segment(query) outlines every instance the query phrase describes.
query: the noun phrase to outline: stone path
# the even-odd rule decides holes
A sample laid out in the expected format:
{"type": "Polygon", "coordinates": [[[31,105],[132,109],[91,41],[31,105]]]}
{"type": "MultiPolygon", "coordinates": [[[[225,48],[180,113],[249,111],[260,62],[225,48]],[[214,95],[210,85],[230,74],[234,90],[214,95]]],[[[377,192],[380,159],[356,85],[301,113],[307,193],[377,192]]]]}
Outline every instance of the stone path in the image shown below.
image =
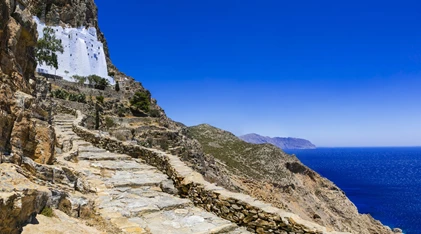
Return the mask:
{"type": "Polygon", "coordinates": [[[66,164],[83,174],[83,180],[90,185],[90,189],[96,192],[94,198],[98,213],[103,217],[125,233],[149,233],[183,234],[192,233],[226,233],[237,234],[249,232],[233,223],[223,219],[201,208],[195,207],[190,200],[178,197],[172,181],[163,173],[139,160],[123,154],[115,154],[96,147],[78,137],[72,130],[72,124],[75,117],[70,115],[57,115],[54,121],[58,142],[62,144],[63,152],[57,156],[58,163],[66,164]],[[69,155],[73,155],[73,162],[69,162],[69,155]]]}

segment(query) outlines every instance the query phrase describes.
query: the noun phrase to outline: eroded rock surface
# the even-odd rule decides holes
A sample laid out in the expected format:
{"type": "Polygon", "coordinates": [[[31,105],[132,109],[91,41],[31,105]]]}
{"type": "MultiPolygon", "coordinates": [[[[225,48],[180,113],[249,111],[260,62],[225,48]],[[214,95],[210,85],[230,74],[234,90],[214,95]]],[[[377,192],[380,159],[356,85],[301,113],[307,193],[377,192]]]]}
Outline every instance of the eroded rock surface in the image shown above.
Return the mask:
{"type": "Polygon", "coordinates": [[[25,173],[22,168],[12,164],[5,164],[0,164],[0,233],[20,233],[24,225],[33,221],[35,217],[48,203],[52,193],[45,187],[33,183],[23,175],[25,173]]]}

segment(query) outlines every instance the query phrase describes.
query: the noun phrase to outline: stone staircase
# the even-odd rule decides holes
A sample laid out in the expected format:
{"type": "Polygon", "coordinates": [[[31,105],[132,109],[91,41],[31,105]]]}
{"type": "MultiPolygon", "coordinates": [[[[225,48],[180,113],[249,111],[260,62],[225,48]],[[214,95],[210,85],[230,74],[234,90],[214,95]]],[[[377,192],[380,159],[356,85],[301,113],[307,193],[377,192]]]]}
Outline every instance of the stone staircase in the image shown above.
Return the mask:
{"type": "Polygon", "coordinates": [[[229,233],[233,234],[248,233],[245,228],[239,227],[235,224],[201,208],[195,207],[189,199],[180,198],[172,180],[163,173],[139,159],[134,159],[128,155],[113,153],[96,147],[77,136],[72,130],[72,124],[75,118],[73,115],[60,114],[55,116],[54,123],[59,144],[62,149],[57,156],[58,163],[63,164],[76,170],[82,175],[82,180],[89,185],[90,189],[93,193],[92,198],[95,202],[96,213],[119,229],[123,233],[158,233],[176,234],[199,233],[229,233]]]}

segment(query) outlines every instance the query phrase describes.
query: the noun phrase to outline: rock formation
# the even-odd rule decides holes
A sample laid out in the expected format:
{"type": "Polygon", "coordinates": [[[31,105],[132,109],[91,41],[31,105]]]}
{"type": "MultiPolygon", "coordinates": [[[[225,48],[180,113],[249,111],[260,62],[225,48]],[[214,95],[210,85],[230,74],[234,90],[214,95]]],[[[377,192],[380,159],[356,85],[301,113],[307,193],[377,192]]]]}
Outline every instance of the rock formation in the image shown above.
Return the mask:
{"type": "Polygon", "coordinates": [[[13,162],[19,162],[22,157],[29,157],[39,163],[52,163],[54,156],[54,145],[55,137],[53,129],[48,125],[50,102],[46,97],[49,92],[48,86],[44,78],[36,78],[34,74],[34,69],[36,65],[34,57],[33,48],[36,43],[36,28],[32,20],[32,16],[28,9],[20,1],[2,0],[0,6],[2,12],[0,16],[0,112],[0,153],[7,155],[6,159],[13,162]]]}

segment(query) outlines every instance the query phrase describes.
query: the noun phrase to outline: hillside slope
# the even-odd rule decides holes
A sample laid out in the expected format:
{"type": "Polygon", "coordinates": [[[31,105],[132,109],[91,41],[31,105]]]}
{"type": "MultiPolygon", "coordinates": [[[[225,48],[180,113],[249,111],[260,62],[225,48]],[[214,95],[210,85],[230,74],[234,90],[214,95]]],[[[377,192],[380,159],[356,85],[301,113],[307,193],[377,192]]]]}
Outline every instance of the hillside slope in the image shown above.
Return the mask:
{"type": "Polygon", "coordinates": [[[393,232],[368,215],[361,215],[355,206],[338,187],[301,163],[295,156],[288,155],[278,148],[270,144],[251,144],[243,141],[231,133],[208,125],[204,124],[188,128],[190,135],[201,143],[205,153],[213,156],[220,166],[224,167],[242,190],[251,195],[297,214],[304,218],[339,231],[345,231],[362,234],[375,233],[384,234],[393,232]]]}
{"type": "Polygon", "coordinates": [[[268,143],[276,146],[280,148],[281,149],[314,149],[317,147],[309,141],[309,140],[297,138],[285,137],[274,137],[274,138],[262,136],[254,133],[250,134],[248,134],[241,136],[239,136],[239,138],[249,143],[258,144],[268,143]]]}

